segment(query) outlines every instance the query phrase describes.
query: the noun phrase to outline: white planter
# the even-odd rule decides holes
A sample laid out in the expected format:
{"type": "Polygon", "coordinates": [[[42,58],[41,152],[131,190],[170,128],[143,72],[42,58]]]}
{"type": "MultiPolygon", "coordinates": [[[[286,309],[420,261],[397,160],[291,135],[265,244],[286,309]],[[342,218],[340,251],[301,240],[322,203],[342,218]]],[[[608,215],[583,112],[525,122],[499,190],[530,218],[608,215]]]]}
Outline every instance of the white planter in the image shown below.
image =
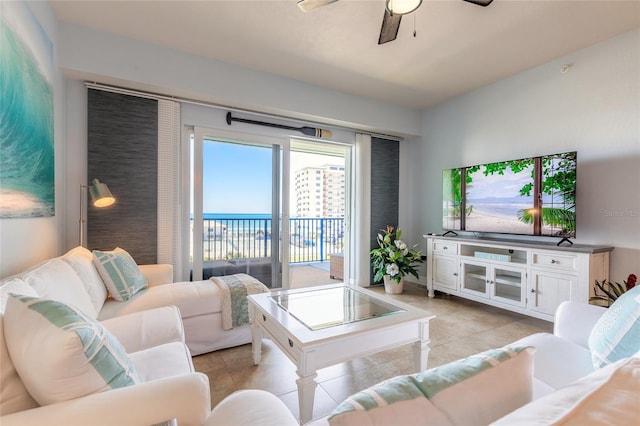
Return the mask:
{"type": "Polygon", "coordinates": [[[394,280],[388,275],[384,275],[383,280],[385,288],[385,292],[387,293],[394,294],[399,294],[403,292],[403,287],[404,277],[401,278],[399,283],[394,280]]]}

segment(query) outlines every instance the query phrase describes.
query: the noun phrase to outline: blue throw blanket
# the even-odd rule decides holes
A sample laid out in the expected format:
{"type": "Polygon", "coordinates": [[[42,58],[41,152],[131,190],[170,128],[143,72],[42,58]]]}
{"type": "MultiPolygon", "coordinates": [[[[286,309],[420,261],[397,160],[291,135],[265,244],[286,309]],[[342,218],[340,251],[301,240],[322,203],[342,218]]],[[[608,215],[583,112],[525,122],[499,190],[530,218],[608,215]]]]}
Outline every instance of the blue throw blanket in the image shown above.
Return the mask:
{"type": "Polygon", "coordinates": [[[268,292],[270,291],[266,286],[256,279],[246,274],[236,274],[209,278],[220,288],[222,299],[222,325],[224,330],[229,330],[233,328],[249,324],[248,305],[247,296],[253,294],[268,292]]]}

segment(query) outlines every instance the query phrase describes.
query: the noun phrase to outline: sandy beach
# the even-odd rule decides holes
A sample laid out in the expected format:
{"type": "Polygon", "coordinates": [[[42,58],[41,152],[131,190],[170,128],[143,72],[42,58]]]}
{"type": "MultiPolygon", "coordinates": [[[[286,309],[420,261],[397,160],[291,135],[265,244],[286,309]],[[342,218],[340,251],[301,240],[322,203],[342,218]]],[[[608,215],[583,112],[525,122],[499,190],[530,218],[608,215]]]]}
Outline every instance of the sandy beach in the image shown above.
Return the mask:
{"type": "MultiPolygon", "coordinates": [[[[508,233],[528,235],[533,235],[533,224],[525,224],[516,219],[510,219],[498,216],[494,216],[486,214],[480,214],[476,212],[472,212],[466,219],[466,231],[473,232],[500,233],[508,233]]],[[[443,225],[443,229],[449,229],[456,230],[460,225],[459,220],[454,220],[450,218],[443,225]]],[[[558,231],[549,226],[543,226],[542,235],[551,236],[558,236],[558,231]]]]}
{"type": "Polygon", "coordinates": [[[504,233],[527,234],[533,234],[533,224],[525,224],[516,219],[509,219],[502,217],[480,214],[473,212],[466,218],[466,230],[471,231],[504,233]]]}

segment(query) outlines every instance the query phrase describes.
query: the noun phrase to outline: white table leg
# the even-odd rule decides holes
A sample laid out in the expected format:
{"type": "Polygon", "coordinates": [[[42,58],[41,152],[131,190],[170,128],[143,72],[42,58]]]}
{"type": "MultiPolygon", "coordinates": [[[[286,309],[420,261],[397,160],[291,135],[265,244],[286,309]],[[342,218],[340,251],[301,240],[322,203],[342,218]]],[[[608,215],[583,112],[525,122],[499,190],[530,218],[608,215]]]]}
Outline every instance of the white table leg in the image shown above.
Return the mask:
{"type": "Polygon", "coordinates": [[[252,339],[252,349],[253,359],[254,365],[259,365],[261,360],[261,349],[263,334],[262,328],[254,323],[253,321],[250,326],[252,339]]]}
{"type": "Polygon", "coordinates": [[[428,354],[430,350],[429,345],[430,341],[418,341],[413,344],[414,358],[414,364],[415,372],[419,373],[425,371],[427,368],[428,354]]]}
{"type": "Polygon", "coordinates": [[[299,407],[300,417],[300,424],[304,424],[308,422],[312,419],[315,394],[315,391],[317,384],[315,380],[317,373],[306,376],[301,376],[299,372],[296,373],[300,376],[296,381],[298,388],[299,407]]]}

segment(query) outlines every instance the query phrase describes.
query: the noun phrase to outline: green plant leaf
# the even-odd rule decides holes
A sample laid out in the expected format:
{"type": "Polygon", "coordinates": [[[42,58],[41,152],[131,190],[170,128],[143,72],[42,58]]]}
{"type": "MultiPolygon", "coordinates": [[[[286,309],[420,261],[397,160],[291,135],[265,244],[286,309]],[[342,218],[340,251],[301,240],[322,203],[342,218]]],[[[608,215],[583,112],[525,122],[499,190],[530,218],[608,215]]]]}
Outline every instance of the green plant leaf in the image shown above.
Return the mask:
{"type": "Polygon", "coordinates": [[[618,296],[604,288],[604,284],[605,286],[607,282],[606,278],[601,284],[596,281],[596,287],[602,291],[609,299],[610,301],[614,301],[616,300],[618,296]]]}
{"type": "Polygon", "coordinates": [[[621,296],[625,291],[625,290],[619,283],[615,282],[610,282],[609,284],[609,288],[615,293],[617,297],[621,296]]]}

